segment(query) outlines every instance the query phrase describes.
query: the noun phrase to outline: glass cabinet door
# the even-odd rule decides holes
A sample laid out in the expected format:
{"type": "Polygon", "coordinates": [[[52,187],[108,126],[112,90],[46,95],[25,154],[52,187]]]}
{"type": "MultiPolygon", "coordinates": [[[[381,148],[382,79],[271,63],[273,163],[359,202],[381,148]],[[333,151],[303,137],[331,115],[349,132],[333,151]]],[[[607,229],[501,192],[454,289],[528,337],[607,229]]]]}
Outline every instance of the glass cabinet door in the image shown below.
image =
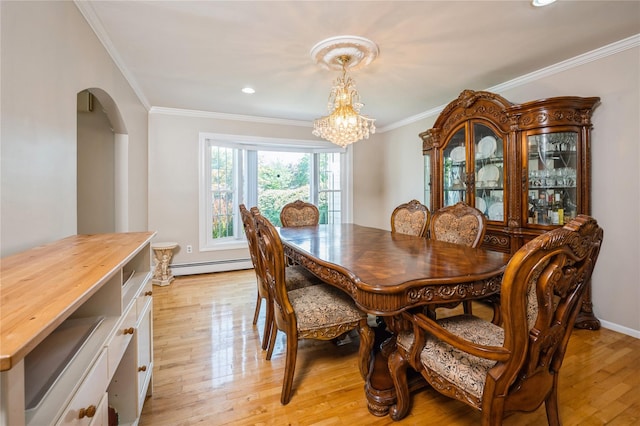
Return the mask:
{"type": "Polygon", "coordinates": [[[475,182],[474,199],[475,207],[484,213],[488,220],[503,222],[505,217],[504,188],[504,141],[493,129],[482,123],[473,123],[474,154],[474,170],[475,182]]]}
{"type": "Polygon", "coordinates": [[[443,151],[443,206],[449,206],[461,201],[466,201],[465,196],[467,184],[466,181],[467,176],[466,171],[466,165],[465,128],[461,127],[450,139],[443,151]]]}
{"type": "Polygon", "coordinates": [[[561,225],[576,216],[578,199],[577,198],[577,159],[578,133],[573,131],[566,131],[544,134],[527,134],[526,138],[528,181],[528,212],[527,223],[535,225],[561,225]]]}
{"type": "Polygon", "coordinates": [[[431,154],[424,154],[424,202],[427,208],[430,210],[432,209],[431,202],[432,190],[431,185],[431,154]]]}

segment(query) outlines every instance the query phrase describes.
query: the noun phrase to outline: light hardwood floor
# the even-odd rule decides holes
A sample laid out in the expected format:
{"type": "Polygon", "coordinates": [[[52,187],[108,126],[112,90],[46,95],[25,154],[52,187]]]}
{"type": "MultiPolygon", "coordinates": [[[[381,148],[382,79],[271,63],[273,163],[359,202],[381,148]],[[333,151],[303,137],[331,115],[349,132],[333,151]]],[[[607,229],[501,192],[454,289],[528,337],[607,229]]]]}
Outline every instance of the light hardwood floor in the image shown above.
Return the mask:
{"type": "MultiPolygon", "coordinates": [[[[153,395],[146,400],[140,425],[351,425],[452,425],[469,426],[479,424],[480,415],[465,405],[442,396],[427,387],[413,395],[411,413],[400,422],[394,422],[388,417],[376,417],[369,414],[357,365],[357,335],[351,343],[338,346],[334,343],[305,340],[300,341],[292,401],[284,407],[279,403],[284,367],[284,336],[280,333],[272,360],[266,361],[260,346],[264,317],[264,302],[258,326],[252,324],[256,294],[256,282],[253,270],[179,277],[168,287],[154,287],[154,378],[153,395]]],[[[597,331],[577,330],[573,332],[559,380],[560,415],[564,425],[640,425],[640,340],[605,329],[597,331]]],[[[503,425],[546,425],[544,406],[533,413],[518,413],[507,416],[503,425]]],[[[475,308],[482,316],[489,313],[475,308]]]]}

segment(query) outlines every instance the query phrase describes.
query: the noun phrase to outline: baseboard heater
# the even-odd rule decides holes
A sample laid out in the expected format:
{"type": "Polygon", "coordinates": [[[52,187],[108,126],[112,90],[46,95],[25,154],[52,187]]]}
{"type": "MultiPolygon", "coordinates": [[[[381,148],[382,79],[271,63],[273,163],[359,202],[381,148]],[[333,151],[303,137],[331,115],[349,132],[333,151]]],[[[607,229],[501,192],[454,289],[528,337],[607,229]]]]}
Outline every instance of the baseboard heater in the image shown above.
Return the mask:
{"type": "Polygon", "coordinates": [[[178,264],[171,264],[170,267],[174,276],[199,274],[216,272],[220,272],[237,270],[250,269],[254,267],[250,258],[244,259],[235,259],[216,261],[197,262],[178,264]]]}

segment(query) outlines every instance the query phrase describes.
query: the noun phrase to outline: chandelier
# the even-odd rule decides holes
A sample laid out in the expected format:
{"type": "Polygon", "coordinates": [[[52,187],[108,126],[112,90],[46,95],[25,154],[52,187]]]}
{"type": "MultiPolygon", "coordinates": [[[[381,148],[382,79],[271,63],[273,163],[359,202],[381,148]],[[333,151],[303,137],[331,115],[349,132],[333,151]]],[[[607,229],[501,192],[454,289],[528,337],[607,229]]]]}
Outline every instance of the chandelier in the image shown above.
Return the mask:
{"type": "Polygon", "coordinates": [[[317,44],[312,50],[312,54],[319,63],[323,64],[328,68],[340,68],[342,72],[341,76],[336,79],[329,95],[328,110],[330,114],[314,120],[312,134],[343,147],[363,139],[368,139],[371,134],[375,133],[375,119],[360,114],[362,104],[353,79],[347,75],[347,69],[355,67],[360,64],[367,65],[377,56],[378,50],[375,44],[364,38],[352,36],[341,36],[329,39],[317,44]]]}

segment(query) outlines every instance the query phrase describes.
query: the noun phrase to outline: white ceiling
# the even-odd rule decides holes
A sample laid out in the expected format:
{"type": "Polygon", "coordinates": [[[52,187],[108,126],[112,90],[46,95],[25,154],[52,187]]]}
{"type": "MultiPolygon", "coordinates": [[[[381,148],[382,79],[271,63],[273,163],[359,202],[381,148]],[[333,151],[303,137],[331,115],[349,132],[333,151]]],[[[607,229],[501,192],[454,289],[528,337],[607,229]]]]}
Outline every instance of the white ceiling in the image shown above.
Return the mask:
{"type": "Polygon", "coordinates": [[[364,105],[361,112],[376,119],[377,128],[391,126],[448,103],[464,89],[483,90],[640,33],[640,1],[560,1],[543,8],[533,8],[528,1],[139,1],[78,1],[77,5],[147,107],[160,107],[306,121],[325,115],[329,90],[339,72],[326,70],[314,63],[310,55],[311,48],[321,40],[338,35],[351,35],[369,38],[379,45],[380,55],[370,66],[351,72],[364,105]],[[248,96],[240,91],[245,86],[252,86],[257,92],[248,96]]]}

